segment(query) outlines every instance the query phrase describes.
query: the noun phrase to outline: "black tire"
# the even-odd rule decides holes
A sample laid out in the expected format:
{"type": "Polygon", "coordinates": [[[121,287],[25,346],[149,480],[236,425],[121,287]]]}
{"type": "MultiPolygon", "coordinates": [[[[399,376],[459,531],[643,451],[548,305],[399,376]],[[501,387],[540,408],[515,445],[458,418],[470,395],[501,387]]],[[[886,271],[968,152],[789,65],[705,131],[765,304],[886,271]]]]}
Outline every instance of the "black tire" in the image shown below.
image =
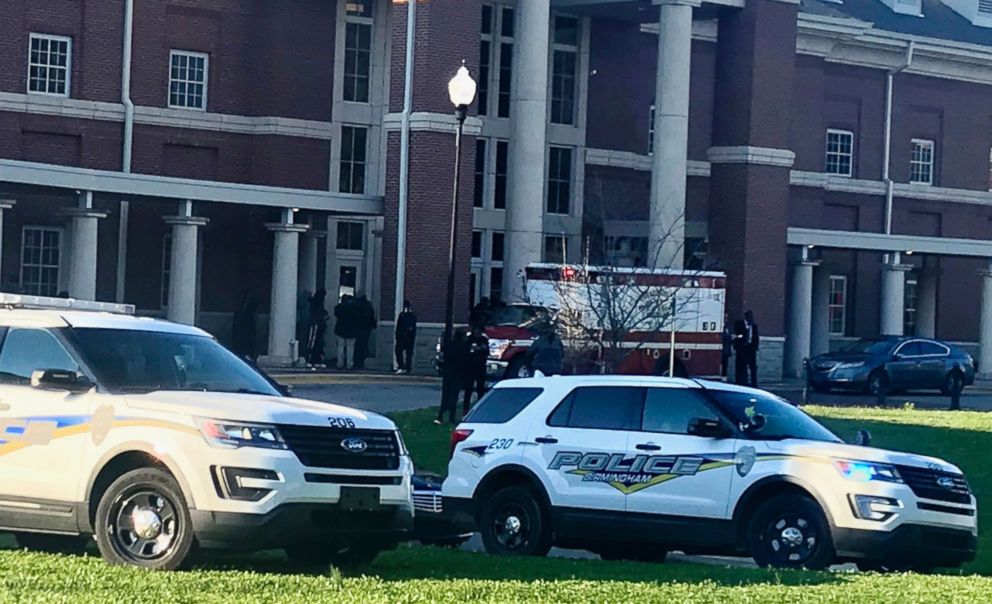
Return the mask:
{"type": "Polygon", "coordinates": [[[510,360],[505,373],[505,379],[516,379],[532,377],[533,373],[526,362],[526,355],[520,354],[510,360]]]}
{"type": "Polygon", "coordinates": [[[369,568],[380,553],[380,549],[373,547],[354,546],[346,547],[336,547],[328,544],[305,543],[287,546],[284,550],[289,561],[300,568],[323,571],[332,566],[348,573],[360,572],[369,568]]]}
{"type": "Polygon", "coordinates": [[[480,513],[480,530],[486,551],[491,554],[503,555],[545,556],[550,549],[552,532],[548,516],[540,503],[528,488],[521,486],[509,486],[497,491],[483,501],[480,513]]]}
{"type": "Polygon", "coordinates": [[[603,560],[610,561],[633,561],[651,563],[663,563],[667,558],[668,550],[660,546],[650,545],[615,544],[607,546],[600,547],[594,550],[603,560]]]}
{"type": "Polygon", "coordinates": [[[884,370],[877,369],[869,375],[866,385],[866,393],[877,397],[880,388],[884,388],[886,393],[892,393],[888,376],[884,370]]]}
{"type": "Polygon", "coordinates": [[[959,394],[964,391],[964,377],[960,371],[956,369],[954,369],[947,374],[941,387],[942,394],[946,396],[950,396],[956,392],[959,394]]]}
{"type": "Polygon", "coordinates": [[[176,570],[189,562],[197,547],[187,503],[175,478],[163,469],[149,467],[133,470],[116,479],[101,496],[96,515],[96,541],[101,554],[108,563],[134,566],[154,570],[176,570]]]}
{"type": "Polygon", "coordinates": [[[14,536],[18,544],[22,548],[33,551],[72,555],[78,555],[84,552],[88,544],[93,539],[84,535],[69,536],[38,533],[16,533],[14,536]]]}
{"type": "Polygon", "coordinates": [[[835,555],[829,524],[819,505],[808,497],[800,495],[781,495],[768,500],[755,510],[747,532],[748,549],[757,564],[762,567],[825,569],[833,563],[835,555]]]}

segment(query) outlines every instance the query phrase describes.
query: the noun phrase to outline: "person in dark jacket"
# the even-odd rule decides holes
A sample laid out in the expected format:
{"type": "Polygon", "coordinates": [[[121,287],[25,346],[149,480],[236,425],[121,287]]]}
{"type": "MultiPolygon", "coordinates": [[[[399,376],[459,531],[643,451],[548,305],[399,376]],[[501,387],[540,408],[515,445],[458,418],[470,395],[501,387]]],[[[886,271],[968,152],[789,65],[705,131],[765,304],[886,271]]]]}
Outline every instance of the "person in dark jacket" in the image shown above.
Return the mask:
{"type": "Polygon", "coordinates": [[[369,355],[369,342],[371,333],[377,326],[377,322],[374,307],[364,294],[360,293],[354,302],[355,329],[356,333],[354,355],[354,368],[359,369],[365,369],[365,360],[369,355]]]}
{"type": "Polygon", "coordinates": [[[232,350],[236,355],[253,363],[257,362],[255,317],[257,310],[257,302],[253,294],[248,291],[244,297],[239,309],[233,314],[231,333],[232,350]]]}
{"type": "Polygon", "coordinates": [[[458,397],[462,389],[463,376],[468,352],[467,338],[464,329],[456,330],[452,339],[444,348],[443,354],[441,403],[435,424],[442,424],[444,413],[448,413],[450,423],[454,424],[458,397]]]}
{"type": "Polygon", "coordinates": [[[299,344],[299,355],[304,359],[309,358],[308,340],[309,332],[309,324],[310,314],[309,307],[312,294],[308,291],[301,291],[297,298],[296,313],[296,338],[299,344]]]}
{"type": "Polygon", "coordinates": [[[417,319],[409,300],[404,300],[403,310],[399,315],[396,322],[395,341],[395,350],[397,373],[410,373],[412,369],[412,357],[416,339],[417,319]]]}
{"type": "Polygon", "coordinates": [[[488,298],[483,296],[478,303],[471,309],[469,322],[471,326],[486,326],[491,316],[492,307],[488,298]]]}
{"type": "Polygon", "coordinates": [[[489,340],[482,325],[474,325],[467,338],[467,355],[463,375],[464,398],[463,403],[463,413],[467,414],[471,405],[472,395],[475,391],[477,402],[485,394],[486,384],[486,368],[489,352],[489,340]]]}
{"type": "Polygon", "coordinates": [[[307,359],[308,364],[313,367],[326,367],[324,356],[326,341],[326,332],[329,315],[325,307],[326,295],[326,290],[318,289],[309,300],[309,329],[306,349],[308,354],[307,359]]]}
{"type": "Polygon", "coordinates": [[[562,371],[564,354],[564,345],[553,328],[549,326],[542,330],[541,334],[531,345],[527,353],[527,362],[532,372],[540,371],[545,376],[560,375],[562,371]]]}
{"type": "Polygon", "coordinates": [[[754,320],[753,312],[749,310],[744,313],[744,319],[737,321],[735,326],[734,345],[736,356],[735,366],[736,380],[738,384],[757,387],[757,355],[760,343],[760,339],[758,327],[754,320]]]}
{"type": "Polygon", "coordinates": [[[353,296],[346,294],[341,297],[341,301],[335,306],[334,313],[335,323],[334,332],[337,339],[336,364],[338,369],[344,370],[350,368],[349,361],[349,350],[352,354],[352,363],[354,359],[354,340],[356,335],[353,318],[353,296]]]}
{"type": "Polygon", "coordinates": [[[724,381],[728,381],[729,365],[729,361],[733,351],[733,347],[735,338],[730,324],[728,315],[725,312],[723,330],[721,336],[721,377],[724,381]]]}

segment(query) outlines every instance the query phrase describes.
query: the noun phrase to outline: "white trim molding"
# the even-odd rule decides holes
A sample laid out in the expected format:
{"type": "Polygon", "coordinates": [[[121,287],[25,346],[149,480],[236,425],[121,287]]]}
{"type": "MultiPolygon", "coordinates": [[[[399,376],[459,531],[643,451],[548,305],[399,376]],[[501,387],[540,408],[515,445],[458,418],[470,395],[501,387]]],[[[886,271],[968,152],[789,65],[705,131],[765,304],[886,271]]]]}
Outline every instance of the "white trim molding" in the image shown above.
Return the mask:
{"type": "MultiPolygon", "coordinates": [[[[410,131],[436,132],[450,134],[455,134],[457,127],[457,120],[453,114],[430,112],[412,112],[410,116],[410,131]]],[[[482,133],[482,121],[479,117],[471,116],[466,118],[463,131],[464,135],[476,136],[482,133]]],[[[401,113],[391,113],[384,116],[383,121],[383,129],[389,131],[401,129],[401,113]]]]}
{"type": "Polygon", "coordinates": [[[0,173],[4,182],[135,196],[145,196],[239,204],[375,215],[383,213],[383,200],[379,197],[343,194],[324,191],[297,189],[212,181],[203,181],[142,174],[132,174],[12,160],[0,159],[0,173]]]}
{"type": "MultiPolygon", "coordinates": [[[[585,164],[590,165],[605,166],[650,172],[652,168],[652,159],[651,155],[638,154],[632,152],[593,148],[586,148],[585,164]]],[[[687,176],[710,177],[710,162],[694,160],[687,160],[687,176]]]]}
{"type": "Polygon", "coordinates": [[[891,234],[887,235],[879,232],[863,232],[789,227],[787,233],[787,244],[796,245],[855,250],[885,252],[906,252],[964,257],[992,258],[992,240],[983,240],[891,234]]]}
{"type": "MultiPolygon", "coordinates": [[[[894,183],[894,197],[927,201],[974,204],[992,206],[992,191],[949,188],[906,183],[894,183]]],[[[818,188],[830,191],[869,195],[882,196],[886,195],[886,184],[882,181],[855,179],[816,172],[798,171],[791,172],[790,184],[794,186],[818,188]]]]}
{"type": "Polygon", "coordinates": [[[793,151],[786,149],[770,148],[750,146],[715,146],[708,149],[707,158],[711,164],[747,164],[780,167],[790,168],[794,165],[796,156],[793,151]]]}

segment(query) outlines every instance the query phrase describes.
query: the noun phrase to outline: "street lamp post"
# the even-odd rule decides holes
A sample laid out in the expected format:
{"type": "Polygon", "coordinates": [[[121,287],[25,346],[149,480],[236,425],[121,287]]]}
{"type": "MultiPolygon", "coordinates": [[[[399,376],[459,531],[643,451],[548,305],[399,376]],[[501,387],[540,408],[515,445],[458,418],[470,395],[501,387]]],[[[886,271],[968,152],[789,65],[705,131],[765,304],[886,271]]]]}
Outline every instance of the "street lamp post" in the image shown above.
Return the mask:
{"type": "Polygon", "coordinates": [[[460,173],[461,139],[468,108],[476,96],[477,84],[471,76],[463,61],[462,65],[448,84],[449,97],[455,108],[455,115],[457,123],[455,146],[453,196],[451,209],[449,251],[448,281],[447,285],[445,323],[443,339],[443,352],[447,352],[453,333],[453,313],[455,266],[455,258],[457,242],[457,222],[460,173]]]}

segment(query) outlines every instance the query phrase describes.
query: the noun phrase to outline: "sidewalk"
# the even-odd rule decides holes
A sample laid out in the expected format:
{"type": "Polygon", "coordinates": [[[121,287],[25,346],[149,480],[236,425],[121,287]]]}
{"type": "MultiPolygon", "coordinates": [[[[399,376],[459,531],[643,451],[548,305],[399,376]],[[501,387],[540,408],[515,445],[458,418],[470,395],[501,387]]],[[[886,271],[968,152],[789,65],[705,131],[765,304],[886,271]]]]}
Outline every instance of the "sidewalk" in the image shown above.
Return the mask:
{"type": "Polygon", "coordinates": [[[268,373],[270,377],[280,383],[290,385],[362,384],[374,383],[407,384],[440,384],[440,378],[432,376],[388,373],[368,370],[352,371],[343,371],[330,369],[312,370],[300,368],[281,368],[268,373]]]}

